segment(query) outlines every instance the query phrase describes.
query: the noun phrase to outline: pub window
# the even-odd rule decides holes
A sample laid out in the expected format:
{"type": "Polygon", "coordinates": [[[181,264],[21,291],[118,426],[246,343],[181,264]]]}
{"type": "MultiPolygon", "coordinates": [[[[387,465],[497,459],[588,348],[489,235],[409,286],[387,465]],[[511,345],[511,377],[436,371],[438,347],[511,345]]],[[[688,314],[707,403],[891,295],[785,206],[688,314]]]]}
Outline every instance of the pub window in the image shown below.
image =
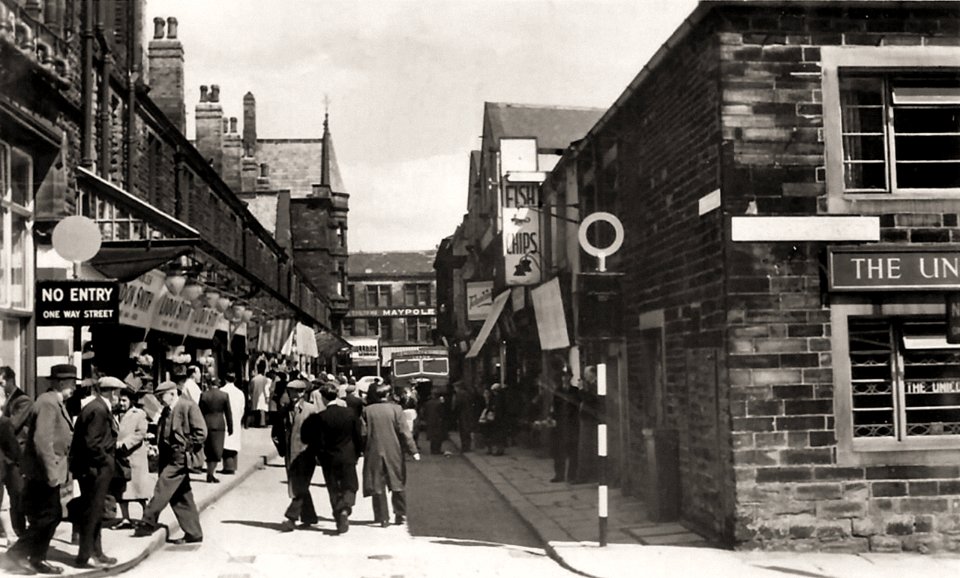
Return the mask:
{"type": "Polygon", "coordinates": [[[871,71],[842,72],[839,79],[841,111],[844,191],[850,193],[895,193],[925,191],[960,191],[960,69],[948,72],[930,73],[879,73],[871,71]]]}
{"type": "Polygon", "coordinates": [[[848,322],[852,435],[854,442],[875,440],[890,449],[929,446],[932,441],[960,442],[960,345],[946,343],[946,325],[942,317],[849,317],[848,322]]]}

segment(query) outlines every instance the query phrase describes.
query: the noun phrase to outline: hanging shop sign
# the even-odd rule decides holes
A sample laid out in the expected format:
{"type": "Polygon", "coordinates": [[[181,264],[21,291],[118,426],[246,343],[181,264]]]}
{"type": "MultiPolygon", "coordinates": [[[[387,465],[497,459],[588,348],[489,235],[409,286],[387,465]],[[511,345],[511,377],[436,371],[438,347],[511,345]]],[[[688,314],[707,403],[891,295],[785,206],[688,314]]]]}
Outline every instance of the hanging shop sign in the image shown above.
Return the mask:
{"type": "Polygon", "coordinates": [[[203,339],[211,339],[223,316],[218,310],[208,307],[194,307],[190,301],[170,294],[164,285],[164,274],[154,270],[146,273],[136,279],[121,285],[119,289],[119,323],[126,325],[146,329],[164,331],[175,335],[196,337],[203,339]]]}
{"type": "Polygon", "coordinates": [[[510,286],[539,284],[541,277],[541,245],[539,210],[539,185],[535,183],[505,183],[502,188],[501,209],[502,220],[501,225],[503,244],[505,285],[510,286]]]}
{"type": "Polygon", "coordinates": [[[544,351],[568,348],[570,344],[566,318],[563,303],[561,290],[558,277],[553,279],[531,291],[531,297],[533,302],[541,348],[544,351]]]}
{"type": "Polygon", "coordinates": [[[352,309],[347,312],[346,317],[350,318],[359,317],[405,317],[432,316],[436,316],[436,309],[432,307],[420,307],[418,308],[386,308],[364,309],[352,309]]]}
{"type": "Polygon", "coordinates": [[[46,326],[84,326],[105,323],[116,323],[119,318],[119,284],[111,281],[60,280],[62,281],[37,281],[35,316],[37,325],[46,326]]]}
{"type": "Polygon", "coordinates": [[[194,309],[190,319],[190,323],[186,334],[201,339],[212,339],[213,336],[223,316],[220,312],[213,308],[203,307],[194,309]]]}
{"type": "Polygon", "coordinates": [[[888,290],[913,291],[955,291],[960,289],[960,247],[928,248],[892,248],[835,247],[828,250],[830,291],[865,291],[888,290]]]}
{"type": "Polygon", "coordinates": [[[493,281],[483,281],[479,282],[467,282],[466,287],[467,311],[467,317],[469,321],[483,321],[486,317],[493,303],[493,294],[494,286],[493,281]]]}
{"type": "Polygon", "coordinates": [[[120,324],[147,329],[151,328],[151,324],[154,312],[159,304],[160,295],[164,288],[163,281],[165,276],[157,271],[149,271],[138,278],[123,284],[120,288],[120,324]]]}

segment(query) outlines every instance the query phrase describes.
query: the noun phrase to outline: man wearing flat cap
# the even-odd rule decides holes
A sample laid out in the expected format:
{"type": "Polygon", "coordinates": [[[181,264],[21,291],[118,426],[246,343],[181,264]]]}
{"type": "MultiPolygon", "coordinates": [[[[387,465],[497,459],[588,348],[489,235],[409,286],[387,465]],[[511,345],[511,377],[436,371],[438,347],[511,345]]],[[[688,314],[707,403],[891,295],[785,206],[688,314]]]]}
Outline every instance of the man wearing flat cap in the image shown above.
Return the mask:
{"type": "Polygon", "coordinates": [[[104,554],[101,542],[101,533],[104,507],[116,467],[115,459],[118,431],[118,426],[111,409],[117,404],[119,392],[127,386],[117,377],[105,376],[91,384],[89,395],[81,399],[81,407],[74,429],[73,441],[70,453],[70,468],[80,487],[77,528],[79,535],[79,548],[75,566],[81,568],[103,568],[116,564],[116,559],[104,554]]]}
{"type": "Polygon", "coordinates": [[[184,537],[172,540],[173,543],[192,543],[201,542],[203,537],[197,509],[190,484],[187,456],[188,452],[198,452],[202,447],[207,434],[204,418],[197,404],[184,397],[180,397],[176,384],[165,380],[156,387],[155,393],[164,407],[159,419],[157,431],[159,452],[158,461],[158,477],[153,496],[143,513],[143,523],[135,532],[134,536],[149,536],[159,528],[158,519],[161,512],[169,503],[184,533],[184,537]]]}
{"type": "Polygon", "coordinates": [[[285,388],[290,401],[289,405],[283,408],[272,433],[273,440],[280,454],[284,456],[288,480],[288,492],[291,502],[285,513],[282,531],[288,532],[294,530],[298,519],[305,525],[317,524],[318,518],[310,492],[310,485],[316,466],[316,459],[313,453],[309,451],[302,437],[302,427],[308,417],[316,413],[320,409],[304,394],[308,384],[302,380],[291,380],[285,388]]]}
{"type": "Polygon", "coordinates": [[[60,497],[61,487],[68,480],[68,459],[73,433],[72,423],[64,405],[64,398],[71,395],[76,386],[77,378],[77,367],[67,364],[58,364],[51,368],[49,390],[39,396],[34,403],[26,422],[27,434],[22,460],[23,474],[26,480],[23,498],[24,510],[27,514],[28,527],[7,553],[10,558],[25,569],[46,574],[59,574],[63,572],[63,568],[49,564],[46,560],[48,548],[61,519],[61,508],[60,497]]]}

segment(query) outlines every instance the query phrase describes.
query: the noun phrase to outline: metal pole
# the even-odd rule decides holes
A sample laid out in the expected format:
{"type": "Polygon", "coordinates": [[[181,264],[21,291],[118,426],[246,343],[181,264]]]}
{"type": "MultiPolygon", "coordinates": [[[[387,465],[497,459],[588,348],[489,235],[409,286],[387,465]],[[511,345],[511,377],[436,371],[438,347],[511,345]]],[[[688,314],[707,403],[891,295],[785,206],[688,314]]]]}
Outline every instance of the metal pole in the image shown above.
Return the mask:
{"type": "Polygon", "coordinates": [[[606,398],[607,368],[606,363],[598,363],[597,368],[597,391],[599,412],[597,433],[598,437],[598,506],[599,528],[599,546],[604,548],[607,544],[608,500],[607,473],[607,427],[605,422],[606,418],[606,398]]]}

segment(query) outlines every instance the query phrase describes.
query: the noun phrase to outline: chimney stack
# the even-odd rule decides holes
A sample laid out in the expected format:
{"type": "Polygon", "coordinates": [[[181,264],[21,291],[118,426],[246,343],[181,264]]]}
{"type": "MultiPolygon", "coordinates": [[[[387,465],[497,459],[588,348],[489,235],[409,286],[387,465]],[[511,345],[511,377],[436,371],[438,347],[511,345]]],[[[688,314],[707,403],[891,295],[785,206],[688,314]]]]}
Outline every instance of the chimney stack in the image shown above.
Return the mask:
{"type": "Polygon", "coordinates": [[[151,98],[164,113],[183,134],[186,130],[186,117],[184,87],[184,52],[181,42],[176,38],[177,20],[172,17],[167,20],[168,36],[164,37],[164,19],[157,17],[154,21],[154,37],[148,44],[148,80],[151,98]]]}
{"type": "Polygon", "coordinates": [[[223,143],[223,169],[221,175],[224,181],[234,192],[238,193],[242,192],[242,165],[241,161],[242,157],[243,149],[241,138],[237,131],[237,117],[223,118],[223,125],[225,133],[223,143]]]}
{"type": "Polygon", "coordinates": [[[211,85],[208,94],[201,85],[201,101],[195,106],[196,137],[195,141],[196,147],[203,157],[209,160],[212,166],[217,173],[222,175],[223,167],[223,111],[219,101],[219,85],[211,85]]]}
{"type": "Polygon", "coordinates": [[[259,163],[259,175],[256,180],[256,191],[270,191],[269,166],[267,163],[259,163]]]}
{"type": "Polygon", "coordinates": [[[245,157],[254,157],[256,152],[257,139],[256,118],[256,103],[255,98],[252,92],[247,92],[243,99],[243,119],[244,123],[243,130],[243,148],[245,157]]]}

